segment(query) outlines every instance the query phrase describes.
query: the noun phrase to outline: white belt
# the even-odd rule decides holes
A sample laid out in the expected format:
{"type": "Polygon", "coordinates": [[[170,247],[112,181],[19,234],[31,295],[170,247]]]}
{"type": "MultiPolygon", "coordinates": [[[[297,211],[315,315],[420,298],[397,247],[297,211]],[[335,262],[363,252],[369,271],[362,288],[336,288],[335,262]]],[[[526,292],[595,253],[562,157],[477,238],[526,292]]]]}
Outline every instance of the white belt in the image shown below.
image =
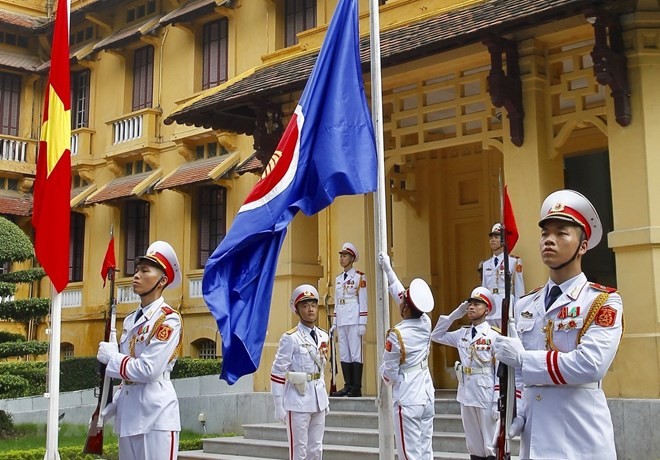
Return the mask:
{"type": "Polygon", "coordinates": [[[491,367],[470,367],[462,366],[461,364],[461,371],[464,375],[483,374],[489,374],[493,371],[491,367]]]}
{"type": "Polygon", "coordinates": [[[600,382],[590,382],[592,383],[576,384],[561,384],[557,385],[551,384],[544,384],[524,385],[525,388],[543,387],[566,388],[579,388],[592,389],[596,389],[600,388],[600,382]]]}
{"type": "Polygon", "coordinates": [[[419,370],[423,370],[428,368],[428,359],[426,358],[416,364],[410,366],[405,368],[400,368],[400,373],[408,373],[419,370]]]}
{"type": "MultiPolygon", "coordinates": [[[[166,372],[160,377],[163,377],[157,380],[158,381],[170,381],[170,372],[166,372]]],[[[122,380],[122,384],[127,385],[132,385],[137,383],[129,380],[122,380]]]]}

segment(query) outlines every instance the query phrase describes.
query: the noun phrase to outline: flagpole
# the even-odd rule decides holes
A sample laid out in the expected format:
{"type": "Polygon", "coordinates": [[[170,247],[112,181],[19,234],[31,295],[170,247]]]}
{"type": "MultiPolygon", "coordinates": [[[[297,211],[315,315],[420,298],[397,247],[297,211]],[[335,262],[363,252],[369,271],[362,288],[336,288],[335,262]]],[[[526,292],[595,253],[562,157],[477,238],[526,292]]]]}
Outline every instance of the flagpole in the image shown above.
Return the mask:
{"type": "MultiPolygon", "coordinates": [[[[385,189],[384,150],[382,112],[382,97],[379,10],[378,0],[370,0],[370,47],[372,115],[376,140],[378,172],[378,186],[375,197],[375,237],[376,255],[382,252],[387,252],[386,201],[385,189]]],[[[387,460],[394,459],[394,432],[392,416],[392,398],[391,387],[385,384],[377,372],[377,380],[378,396],[377,400],[379,421],[379,458],[387,460]]],[[[388,292],[384,272],[377,261],[375,265],[376,281],[376,351],[378,369],[381,365],[385,336],[390,324],[388,292]]]]}
{"type": "Polygon", "coordinates": [[[46,449],[44,460],[59,460],[60,458],[58,451],[59,407],[60,363],[61,312],[62,300],[62,294],[57,292],[51,282],[51,307],[49,352],[48,375],[48,384],[46,396],[49,400],[47,420],[47,430],[46,449]]]}

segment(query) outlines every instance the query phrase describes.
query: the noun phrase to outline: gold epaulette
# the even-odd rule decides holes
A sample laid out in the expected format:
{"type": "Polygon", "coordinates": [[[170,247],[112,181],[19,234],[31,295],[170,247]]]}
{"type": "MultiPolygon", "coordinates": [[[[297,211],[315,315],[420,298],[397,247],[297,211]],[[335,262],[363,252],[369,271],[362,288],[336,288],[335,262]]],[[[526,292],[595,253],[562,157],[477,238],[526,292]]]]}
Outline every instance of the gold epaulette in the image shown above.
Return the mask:
{"type": "Polygon", "coordinates": [[[291,335],[295,333],[298,329],[299,328],[295,327],[291,329],[286,332],[286,334],[291,335]]]}
{"type": "Polygon", "coordinates": [[[356,273],[360,275],[364,275],[364,272],[363,272],[356,270],[356,273]]]}
{"type": "Polygon", "coordinates": [[[318,329],[326,334],[328,334],[328,332],[324,329],[317,326],[317,330],[318,329]]]}
{"type": "Polygon", "coordinates": [[[502,330],[498,327],[494,326],[490,326],[492,327],[490,328],[499,334],[502,334],[502,330]]]}
{"type": "Polygon", "coordinates": [[[546,285],[542,285],[528,292],[522,296],[520,297],[523,298],[532,294],[534,294],[541,290],[546,285]]]}

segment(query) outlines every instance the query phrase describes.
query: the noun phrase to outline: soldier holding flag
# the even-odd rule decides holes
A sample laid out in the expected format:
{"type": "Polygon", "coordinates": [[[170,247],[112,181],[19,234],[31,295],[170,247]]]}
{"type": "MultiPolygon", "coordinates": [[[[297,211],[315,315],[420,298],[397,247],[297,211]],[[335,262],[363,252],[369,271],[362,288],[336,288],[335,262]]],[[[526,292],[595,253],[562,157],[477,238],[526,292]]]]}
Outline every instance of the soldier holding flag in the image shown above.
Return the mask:
{"type": "Polygon", "coordinates": [[[498,336],[494,345],[496,359],[516,369],[516,384],[522,392],[522,399],[517,402],[517,414],[509,431],[510,436],[521,434],[520,459],[548,458],[573,460],[596,459],[616,459],[612,420],[601,382],[615,356],[623,331],[623,310],[622,299],[615,289],[589,282],[582,270],[582,257],[600,242],[603,231],[598,214],[588,198],[573,190],[560,190],[549,195],[542,204],[539,224],[541,231],[539,248],[542,262],[549,268],[550,276],[546,284],[521,298],[516,307],[515,326],[510,337],[498,336]]]}

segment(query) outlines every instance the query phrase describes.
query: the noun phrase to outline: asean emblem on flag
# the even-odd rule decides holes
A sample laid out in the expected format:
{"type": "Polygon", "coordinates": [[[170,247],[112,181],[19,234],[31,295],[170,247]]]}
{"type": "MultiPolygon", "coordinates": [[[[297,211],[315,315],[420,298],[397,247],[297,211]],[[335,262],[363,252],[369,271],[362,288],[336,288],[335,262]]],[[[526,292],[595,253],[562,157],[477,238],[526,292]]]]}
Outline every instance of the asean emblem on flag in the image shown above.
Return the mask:
{"type": "Polygon", "coordinates": [[[265,205],[286,190],[294,180],[298,167],[298,163],[300,143],[300,134],[304,120],[302,108],[298,105],[273,155],[265,169],[260,179],[246,199],[238,213],[265,205]]]}

